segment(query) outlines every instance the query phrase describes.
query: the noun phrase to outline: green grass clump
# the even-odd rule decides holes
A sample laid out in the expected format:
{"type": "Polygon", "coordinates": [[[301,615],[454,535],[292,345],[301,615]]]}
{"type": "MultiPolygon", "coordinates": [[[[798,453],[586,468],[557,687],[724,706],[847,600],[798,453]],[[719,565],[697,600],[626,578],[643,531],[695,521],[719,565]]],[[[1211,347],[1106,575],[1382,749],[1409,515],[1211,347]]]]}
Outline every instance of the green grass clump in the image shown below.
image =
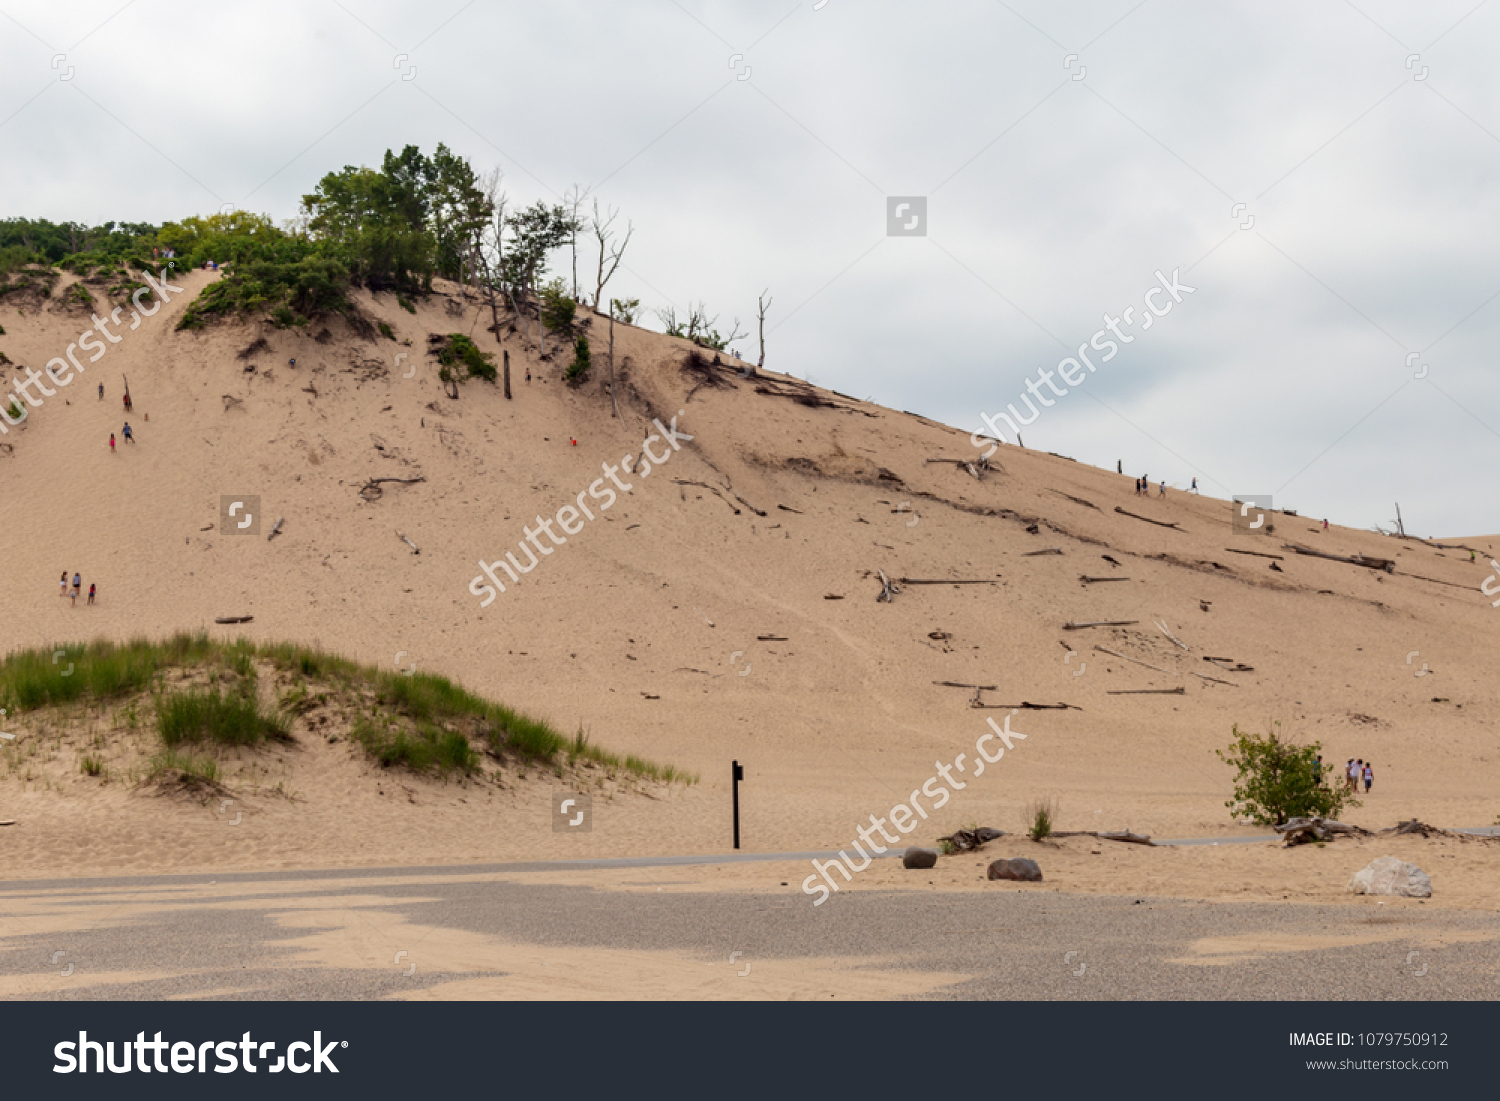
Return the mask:
{"type": "Polygon", "coordinates": [[[436,771],[442,773],[457,771],[467,775],[479,770],[479,757],[463,733],[443,729],[430,723],[422,723],[410,729],[388,719],[379,722],[363,717],[355,722],[352,738],[384,767],[400,765],[417,772],[436,771]]]}
{"type": "Polygon", "coordinates": [[[164,745],[174,747],[184,743],[195,744],[205,741],[220,745],[255,745],[266,739],[290,740],[290,733],[284,719],[277,715],[263,713],[257,701],[252,697],[241,695],[223,695],[216,690],[209,692],[193,690],[166,696],[158,705],[158,731],[164,745]]]}
{"type": "Polygon", "coordinates": [[[396,338],[390,325],[383,321],[377,321],[377,328],[381,335],[387,339],[394,341],[396,338]]]}
{"type": "Polygon", "coordinates": [[[91,756],[85,756],[82,760],[80,767],[81,772],[92,777],[97,777],[103,772],[104,766],[101,759],[91,756]]]}
{"type": "Polygon", "coordinates": [[[498,375],[497,369],[488,354],[481,351],[467,335],[460,333],[448,334],[446,345],[438,352],[438,359],[443,369],[439,375],[447,382],[454,368],[463,367],[467,377],[478,377],[492,383],[496,382],[498,375]]]}

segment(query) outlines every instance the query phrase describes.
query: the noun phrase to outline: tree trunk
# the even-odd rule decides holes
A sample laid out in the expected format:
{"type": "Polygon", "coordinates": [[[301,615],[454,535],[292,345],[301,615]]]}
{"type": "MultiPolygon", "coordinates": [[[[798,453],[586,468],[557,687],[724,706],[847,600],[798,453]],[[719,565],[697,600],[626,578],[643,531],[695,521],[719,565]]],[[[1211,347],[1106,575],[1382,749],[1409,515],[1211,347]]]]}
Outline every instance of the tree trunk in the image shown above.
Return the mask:
{"type": "Polygon", "coordinates": [[[503,350],[503,375],[504,395],[507,400],[512,399],[511,386],[510,361],[508,350],[503,350]]]}
{"type": "Polygon", "coordinates": [[[616,419],[620,419],[616,395],[616,388],[614,364],[614,319],[612,310],[610,316],[609,345],[609,355],[610,389],[613,413],[616,419]]]}

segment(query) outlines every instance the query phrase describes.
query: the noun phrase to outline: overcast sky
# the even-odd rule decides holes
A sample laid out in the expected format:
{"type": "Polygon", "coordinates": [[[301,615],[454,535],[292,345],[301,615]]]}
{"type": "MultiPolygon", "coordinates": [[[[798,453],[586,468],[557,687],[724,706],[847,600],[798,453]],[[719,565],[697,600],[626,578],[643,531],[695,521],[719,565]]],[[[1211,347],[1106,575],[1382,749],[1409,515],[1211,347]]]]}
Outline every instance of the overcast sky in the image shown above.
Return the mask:
{"type": "Polygon", "coordinates": [[[1022,431],[1027,445],[1184,487],[1194,475],[1209,494],[1273,494],[1276,506],[1362,528],[1391,521],[1398,500],[1413,535],[1500,533],[1500,376],[1493,369],[1500,330],[1500,99],[1500,2],[1294,0],[1229,3],[984,0],[684,0],[374,3],[353,0],[211,5],[0,1],[0,128],[6,216],[163,221],[234,205],[287,220],[325,172],[380,161],[386,148],[444,143],[483,169],[500,168],[515,201],[555,200],[580,183],[634,222],[637,233],[610,293],[683,310],[695,299],[752,329],[757,293],[771,288],[767,367],[971,430],[1021,397],[1027,382],[1090,340],[1110,315],[1133,340],[1071,388],[1022,431]],[[1144,331],[1145,293],[1176,268],[1192,291],[1144,331]],[[889,235],[888,196],[926,198],[926,214],[909,237],[889,235]]]}

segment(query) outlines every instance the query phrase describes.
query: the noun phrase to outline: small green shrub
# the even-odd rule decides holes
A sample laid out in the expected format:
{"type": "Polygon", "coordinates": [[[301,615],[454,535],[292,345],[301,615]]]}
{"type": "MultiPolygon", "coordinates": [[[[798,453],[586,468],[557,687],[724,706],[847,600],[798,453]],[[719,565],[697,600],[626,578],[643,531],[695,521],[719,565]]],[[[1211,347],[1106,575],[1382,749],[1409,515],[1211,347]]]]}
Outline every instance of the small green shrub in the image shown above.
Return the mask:
{"type": "Polygon", "coordinates": [[[1322,748],[1319,742],[1303,745],[1279,739],[1280,722],[1275,722],[1264,736],[1260,737],[1239,731],[1237,724],[1231,728],[1235,739],[1227,751],[1216,750],[1217,757],[1236,769],[1232,798],[1224,803],[1235,817],[1248,817],[1261,825],[1279,825],[1294,817],[1337,817],[1344,808],[1362,805],[1347,792],[1324,781],[1334,778],[1335,766],[1325,765],[1320,776],[1316,771],[1316,759],[1322,748]]]}
{"type": "Polygon", "coordinates": [[[541,317],[548,329],[558,332],[570,329],[576,316],[577,303],[567,294],[564,282],[560,278],[553,280],[541,289],[541,317]]]}
{"type": "Polygon", "coordinates": [[[414,315],[416,311],[415,307],[411,301],[403,295],[397,294],[397,300],[398,304],[401,308],[414,315]]]}
{"type": "Polygon", "coordinates": [[[387,339],[394,341],[396,338],[390,325],[383,321],[377,321],[377,328],[381,335],[387,339]]]}
{"type": "Polygon", "coordinates": [[[81,771],[85,774],[92,777],[97,777],[103,772],[104,768],[103,762],[98,758],[91,756],[86,756],[82,759],[81,766],[81,771]]]}
{"type": "Polygon", "coordinates": [[[213,785],[218,783],[220,776],[218,763],[210,758],[197,758],[166,749],[151,759],[145,777],[147,782],[169,782],[173,781],[189,784],[203,782],[213,785]]]}
{"type": "Polygon", "coordinates": [[[587,379],[591,366],[590,346],[585,335],[579,334],[575,343],[575,354],[573,362],[565,369],[564,380],[571,385],[579,385],[587,379]]]}
{"type": "Polygon", "coordinates": [[[498,380],[498,371],[488,354],[483,352],[463,333],[453,333],[448,335],[446,342],[438,352],[438,360],[444,369],[452,369],[462,367],[467,377],[478,377],[492,383],[498,380]]]}
{"type": "Polygon", "coordinates": [[[1027,832],[1031,840],[1039,842],[1050,836],[1055,829],[1056,805],[1050,800],[1039,800],[1032,803],[1028,810],[1029,826],[1027,832]]]}

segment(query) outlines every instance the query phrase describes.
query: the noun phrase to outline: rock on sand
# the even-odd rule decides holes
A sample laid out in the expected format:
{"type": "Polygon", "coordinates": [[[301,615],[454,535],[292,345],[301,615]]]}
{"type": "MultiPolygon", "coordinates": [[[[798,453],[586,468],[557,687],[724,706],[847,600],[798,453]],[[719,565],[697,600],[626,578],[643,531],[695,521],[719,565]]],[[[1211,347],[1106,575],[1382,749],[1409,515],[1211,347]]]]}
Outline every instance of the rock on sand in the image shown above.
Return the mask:
{"type": "Polygon", "coordinates": [[[1029,858],[998,859],[989,865],[986,877],[991,880],[1001,879],[1027,881],[1041,881],[1043,877],[1038,864],[1029,858]]]}
{"type": "Polygon", "coordinates": [[[1380,857],[1354,874],[1349,883],[1349,890],[1356,894],[1379,895],[1391,895],[1421,898],[1432,897],[1431,878],[1417,866],[1392,857],[1380,857]]]}
{"type": "Polygon", "coordinates": [[[903,867],[909,869],[929,869],[934,867],[937,861],[937,853],[933,850],[916,847],[908,847],[903,856],[903,867]]]}

